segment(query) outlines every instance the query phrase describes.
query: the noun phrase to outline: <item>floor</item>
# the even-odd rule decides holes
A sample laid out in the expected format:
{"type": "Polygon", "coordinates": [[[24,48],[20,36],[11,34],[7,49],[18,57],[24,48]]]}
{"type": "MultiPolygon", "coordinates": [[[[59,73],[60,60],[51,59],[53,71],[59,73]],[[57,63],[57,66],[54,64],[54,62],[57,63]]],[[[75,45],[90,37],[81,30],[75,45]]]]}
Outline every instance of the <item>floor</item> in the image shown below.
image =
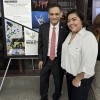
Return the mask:
{"type": "MultiPolygon", "coordinates": [[[[5,81],[4,82],[3,86],[0,92],[0,100],[40,100],[39,87],[39,76],[19,76],[15,77],[6,77],[5,81]]],[[[67,93],[66,80],[64,76],[63,89],[63,93],[60,99],[61,100],[68,100],[67,97],[67,93]]],[[[52,76],[50,77],[50,81],[49,96],[49,100],[52,100],[52,95],[54,91],[54,85],[52,76]]],[[[2,79],[3,78],[0,78],[0,84],[2,79]]]]}
{"type": "MultiPolygon", "coordinates": [[[[13,77],[6,77],[2,88],[0,92],[0,100],[40,100],[39,87],[39,83],[40,77],[38,76],[17,76],[13,77]]],[[[67,89],[66,83],[66,79],[64,76],[63,87],[63,91],[62,89],[63,94],[61,96],[60,100],[68,100],[67,89]]],[[[51,74],[49,86],[49,90],[48,94],[49,96],[49,100],[52,100],[52,95],[54,91],[54,87],[53,78],[51,74]]],[[[93,94],[90,88],[89,96],[88,100],[96,100],[93,98],[93,94]]],[[[0,77],[0,84],[2,80],[2,77],[0,77]]]]}

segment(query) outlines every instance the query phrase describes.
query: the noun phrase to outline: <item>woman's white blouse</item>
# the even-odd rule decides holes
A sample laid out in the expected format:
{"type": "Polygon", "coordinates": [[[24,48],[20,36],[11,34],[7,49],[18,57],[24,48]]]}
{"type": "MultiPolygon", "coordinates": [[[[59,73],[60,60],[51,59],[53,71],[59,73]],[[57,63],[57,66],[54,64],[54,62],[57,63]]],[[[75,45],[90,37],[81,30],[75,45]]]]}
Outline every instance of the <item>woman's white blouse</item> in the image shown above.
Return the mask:
{"type": "Polygon", "coordinates": [[[72,40],[70,44],[69,43],[72,33],[69,33],[69,34],[62,46],[62,52],[61,63],[61,67],[67,71],[65,72],[67,72],[73,75],[74,76],[75,76],[80,73],[82,72],[86,73],[84,74],[84,78],[89,78],[94,75],[94,70],[97,56],[98,50],[98,44],[94,35],[92,35],[94,34],[88,31],[84,28],[82,28],[76,35],[74,39],[72,40]]]}

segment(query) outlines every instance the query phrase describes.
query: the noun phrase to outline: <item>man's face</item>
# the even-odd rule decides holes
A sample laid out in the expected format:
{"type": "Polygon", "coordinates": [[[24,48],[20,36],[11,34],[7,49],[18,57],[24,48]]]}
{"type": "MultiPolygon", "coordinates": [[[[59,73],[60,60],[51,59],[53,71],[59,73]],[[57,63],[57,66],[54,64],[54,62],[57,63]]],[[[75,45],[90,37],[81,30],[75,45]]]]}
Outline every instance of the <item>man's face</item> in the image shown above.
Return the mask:
{"type": "Polygon", "coordinates": [[[50,19],[51,24],[55,26],[60,20],[61,16],[61,12],[59,8],[57,7],[52,7],[54,8],[50,8],[48,14],[48,16],[50,19]]]}

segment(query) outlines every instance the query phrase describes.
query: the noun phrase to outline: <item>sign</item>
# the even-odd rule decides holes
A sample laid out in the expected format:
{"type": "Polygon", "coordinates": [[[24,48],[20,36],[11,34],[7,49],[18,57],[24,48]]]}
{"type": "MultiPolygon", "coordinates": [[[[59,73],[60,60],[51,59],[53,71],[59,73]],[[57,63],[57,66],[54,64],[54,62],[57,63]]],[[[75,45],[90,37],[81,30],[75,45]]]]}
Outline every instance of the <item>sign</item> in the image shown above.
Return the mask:
{"type": "Polygon", "coordinates": [[[5,57],[28,57],[32,56],[33,57],[38,55],[38,35],[39,27],[40,25],[49,21],[48,16],[48,11],[47,13],[48,6],[50,3],[50,1],[48,0],[3,0],[2,3],[2,14],[4,33],[4,41],[5,57]]]}

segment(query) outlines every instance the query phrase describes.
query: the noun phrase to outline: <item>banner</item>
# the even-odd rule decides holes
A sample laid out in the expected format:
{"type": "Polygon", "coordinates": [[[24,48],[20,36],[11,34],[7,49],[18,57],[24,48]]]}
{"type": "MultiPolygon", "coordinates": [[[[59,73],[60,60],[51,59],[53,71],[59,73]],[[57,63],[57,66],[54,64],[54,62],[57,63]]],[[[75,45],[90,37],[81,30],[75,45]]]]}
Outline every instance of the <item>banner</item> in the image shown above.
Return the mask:
{"type": "Polygon", "coordinates": [[[38,38],[39,26],[44,23],[49,22],[47,8],[48,10],[48,4],[49,6],[50,2],[49,0],[3,0],[2,3],[2,14],[4,33],[4,41],[5,57],[33,57],[38,55],[38,38]]]}

